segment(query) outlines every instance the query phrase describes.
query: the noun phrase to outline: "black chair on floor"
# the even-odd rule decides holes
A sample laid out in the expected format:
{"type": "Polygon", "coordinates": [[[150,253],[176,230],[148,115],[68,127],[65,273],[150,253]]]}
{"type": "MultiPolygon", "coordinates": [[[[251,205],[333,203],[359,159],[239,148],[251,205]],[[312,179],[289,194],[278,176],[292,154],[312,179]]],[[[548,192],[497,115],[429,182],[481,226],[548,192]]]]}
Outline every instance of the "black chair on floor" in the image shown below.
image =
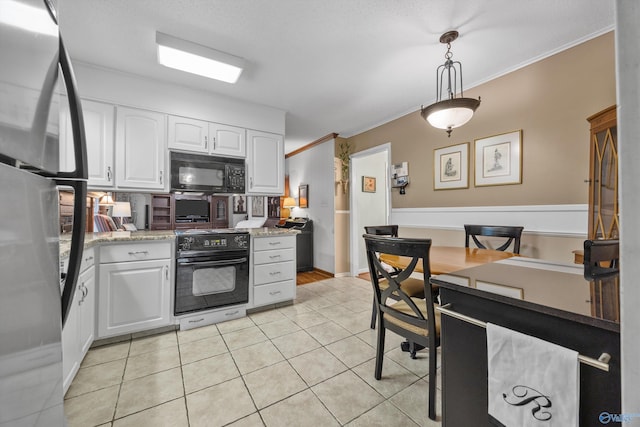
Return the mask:
{"type": "Polygon", "coordinates": [[[440,314],[435,312],[435,304],[430,282],[429,253],[432,239],[402,238],[364,234],[368,264],[378,315],[378,333],[376,353],[375,376],[377,380],[381,379],[384,352],[385,336],[387,328],[410,341],[412,355],[414,359],[416,346],[427,347],[429,354],[429,394],[428,417],[435,420],[436,364],[437,357],[436,350],[440,343],[440,314]],[[407,268],[395,275],[388,272],[377,257],[379,253],[410,257],[411,260],[407,268]],[[410,276],[414,271],[418,261],[422,261],[423,269],[422,278],[424,299],[409,296],[404,290],[406,281],[413,280],[410,276]],[[387,286],[383,288],[379,283],[386,281],[387,286]],[[386,304],[391,299],[397,300],[392,304],[386,304]]]}
{"type": "Polygon", "coordinates": [[[619,239],[609,239],[605,240],[584,240],[584,261],[583,259],[585,277],[595,277],[605,275],[618,273],[619,269],[619,239]]]}
{"type": "MultiPolygon", "coordinates": [[[[364,226],[366,234],[385,236],[398,237],[398,225],[381,225],[379,226],[364,226]]],[[[403,284],[404,288],[402,289],[410,296],[424,298],[424,288],[421,280],[411,280],[403,284]]],[[[375,297],[374,296],[372,307],[372,314],[370,328],[375,329],[377,313],[375,297]]],[[[388,265],[382,264],[388,272],[394,275],[398,273],[400,269],[388,265]]],[[[387,286],[387,282],[381,279],[380,286],[384,288],[387,286]]],[[[395,298],[393,295],[389,298],[395,298]]]]}
{"type": "Polygon", "coordinates": [[[524,227],[520,226],[501,226],[479,225],[472,225],[464,224],[465,234],[465,247],[469,247],[469,238],[471,237],[477,247],[483,249],[487,249],[487,247],[478,240],[477,236],[498,237],[502,237],[507,238],[507,241],[494,250],[505,251],[513,241],[513,249],[511,252],[519,254],[520,252],[521,235],[524,227]]]}

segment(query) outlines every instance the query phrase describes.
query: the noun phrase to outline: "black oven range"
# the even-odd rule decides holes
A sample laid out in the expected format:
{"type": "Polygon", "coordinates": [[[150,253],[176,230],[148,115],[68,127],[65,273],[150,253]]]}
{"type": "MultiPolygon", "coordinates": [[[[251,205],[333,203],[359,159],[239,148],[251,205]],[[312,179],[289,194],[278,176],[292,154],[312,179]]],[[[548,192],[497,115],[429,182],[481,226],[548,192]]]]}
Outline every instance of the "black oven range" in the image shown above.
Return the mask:
{"type": "Polygon", "coordinates": [[[179,316],[234,305],[244,304],[248,303],[249,273],[249,254],[250,238],[248,232],[231,229],[194,229],[192,230],[176,231],[176,269],[174,315],[179,316]]]}

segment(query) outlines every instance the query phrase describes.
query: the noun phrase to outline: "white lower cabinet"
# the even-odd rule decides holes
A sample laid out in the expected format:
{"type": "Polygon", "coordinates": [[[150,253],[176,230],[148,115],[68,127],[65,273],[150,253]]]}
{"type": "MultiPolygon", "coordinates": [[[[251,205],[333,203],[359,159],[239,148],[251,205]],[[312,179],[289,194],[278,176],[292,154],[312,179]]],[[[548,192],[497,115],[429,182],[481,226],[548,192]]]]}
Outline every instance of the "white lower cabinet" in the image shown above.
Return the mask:
{"type": "Polygon", "coordinates": [[[295,299],[296,291],[296,252],[295,248],[296,242],[295,235],[280,235],[276,236],[262,237],[257,236],[253,237],[251,262],[252,276],[251,282],[252,288],[252,296],[251,307],[258,307],[295,299]]]}
{"type": "Polygon", "coordinates": [[[171,312],[172,244],[168,242],[155,243],[145,242],[145,243],[110,245],[101,248],[101,259],[99,279],[98,326],[98,339],[165,326],[172,324],[171,312]]]}
{"type": "Polygon", "coordinates": [[[63,385],[65,394],[79,369],[83,359],[94,340],[95,334],[95,287],[94,248],[84,251],[75,293],[65,326],[62,332],[63,360],[63,385]]]}

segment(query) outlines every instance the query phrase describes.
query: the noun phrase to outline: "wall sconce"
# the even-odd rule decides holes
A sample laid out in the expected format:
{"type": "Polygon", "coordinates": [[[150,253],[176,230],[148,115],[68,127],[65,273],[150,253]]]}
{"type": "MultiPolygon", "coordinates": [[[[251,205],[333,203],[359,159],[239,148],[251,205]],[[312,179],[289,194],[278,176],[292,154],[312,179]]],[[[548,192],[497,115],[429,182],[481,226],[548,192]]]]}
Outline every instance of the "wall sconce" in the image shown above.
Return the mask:
{"type": "Polygon", "coordinates": [[[434,127],[441,129],[445,129],[449,137],[453,128],[460,127],[469,121],[480,104],[480,98],[476,99],[463,97],[462,68],[460,61],[452,61],[451,43],[458,38],[459,33],[454,30],[445,33],[439,38],[440,42],[447,45],[447,51],[445,55],[446,60],[444,64],[439,66],[436,73],[436,83],[437,99],[435,103],[421,109],[421,115],[426,120],[434,127]],[[457,86],[457,75],[460,74],[460,97],[456,98],[457,86]],[[445,79],[447,84],[447,90],[446,99],[442,100],[442,91],[445,79]]]}

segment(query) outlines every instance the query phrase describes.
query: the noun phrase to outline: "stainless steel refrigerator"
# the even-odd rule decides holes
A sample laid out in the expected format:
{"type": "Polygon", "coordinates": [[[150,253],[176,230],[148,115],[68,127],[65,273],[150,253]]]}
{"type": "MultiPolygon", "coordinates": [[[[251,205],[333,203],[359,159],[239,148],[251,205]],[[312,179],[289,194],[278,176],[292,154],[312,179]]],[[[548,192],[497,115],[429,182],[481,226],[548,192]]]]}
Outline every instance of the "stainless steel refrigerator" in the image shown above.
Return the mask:
{"type": "Polygon", "coordinates": [[[75,289],[84,237],[86,190],[86,154],[84,144],[84,127],[71,64],[60,37],[54,7],[50,0],[0,0],[0,426],[64,426],[61,332],[75,289]],[[67,272],[60,272],[59,245],[59,190],[61,186],[74,190],[74,211],[71,253],[67,272]],[[72,172],[59,172],[59,110],[61,101],[67,103],[71,114],[76,164],[72,172]]]}

